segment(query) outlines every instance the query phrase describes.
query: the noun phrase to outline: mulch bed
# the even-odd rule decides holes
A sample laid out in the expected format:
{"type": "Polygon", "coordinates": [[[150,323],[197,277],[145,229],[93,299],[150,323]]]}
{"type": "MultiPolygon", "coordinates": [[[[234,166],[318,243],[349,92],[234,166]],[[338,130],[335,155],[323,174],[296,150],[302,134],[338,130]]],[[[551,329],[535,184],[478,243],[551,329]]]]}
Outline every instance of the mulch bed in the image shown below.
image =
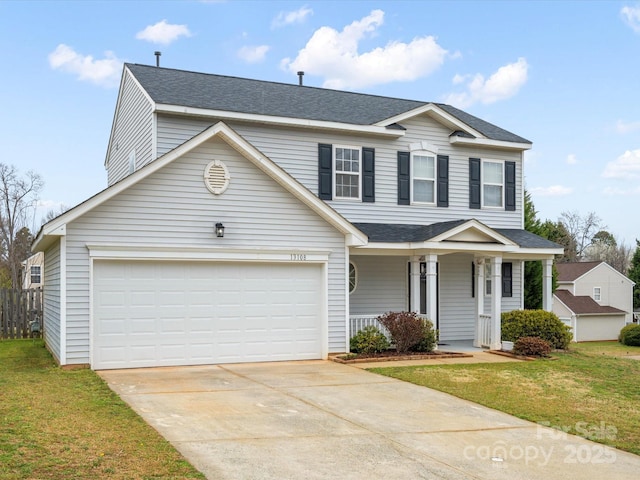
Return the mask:
{"type": "Polygon", "coordinates": [[[457,352],[436,351],[427,353],[412,352],[403,354],[391,350],[386,352],[374,354],[344,354],[333,356],[330,359],[338,363],[349,364],[354,363],[377,362],[408,360],[422,360],[435,359],[458,358],[473,357],[472,354],[457,352]]]}

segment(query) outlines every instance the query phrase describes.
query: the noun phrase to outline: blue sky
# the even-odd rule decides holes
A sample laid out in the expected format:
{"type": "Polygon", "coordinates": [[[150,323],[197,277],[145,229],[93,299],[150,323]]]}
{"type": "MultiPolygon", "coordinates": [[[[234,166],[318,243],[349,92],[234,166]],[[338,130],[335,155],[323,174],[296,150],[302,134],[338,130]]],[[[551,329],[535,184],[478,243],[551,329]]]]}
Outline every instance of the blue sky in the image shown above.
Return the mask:
{"type": "Polygon", "coordinates": [[[42,2],[0,0],[1,117],[0,124],[1,162],[41,173],[46,183],[41,195],[40,213],[64,205],[73,206],[106,187],[106,174],[103,165],[123,62],[155,64],[154,50],[162,51],[161,66],[289,83],[297,83],[296,70],[305,70],[305,84],[418,100],[450,103],[532,141],[533,149],[526,154],[525,180],[541,219],[557,220],[562,211],[595,212],[614,235],[631,244],[640,233],[640,2],[482,1],[342,1],[338,2],[256,1],[109,1],[42,2]]]}

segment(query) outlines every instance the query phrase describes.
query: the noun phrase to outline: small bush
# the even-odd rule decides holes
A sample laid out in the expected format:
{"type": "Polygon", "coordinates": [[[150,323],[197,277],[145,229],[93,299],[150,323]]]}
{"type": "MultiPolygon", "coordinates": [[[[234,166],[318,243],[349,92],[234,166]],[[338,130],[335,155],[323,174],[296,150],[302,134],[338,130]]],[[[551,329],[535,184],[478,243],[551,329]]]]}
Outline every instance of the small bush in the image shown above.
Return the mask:
{"type": "Polygon", "coordinates": [[[350,348],[351,352],[356,353],[370,354],[383,352],[389,348],[389,342],[385,335],[375,326],[367,326],[355,334],[350,340],[350,348]]]}
{"type": "Polygon", "coordinates": [[[566,349],[572,338],[571,329],[566,325],[553,313],[542,310],[514,310],[514,311],[502,313],[501,320],[501,335],[503,340],[515,342],[522,337],[538,337],[548,342],[552,348],[559,349],[566,349]]]}
{"type": "Polygon", "coordinates": [[[630,346],[640,346],[640,324],[629,324],[622,328],[619,335],[619,342],[625,345],[630,346]]]}
{"type": "Polygon", "coordinates": [[[438,332],[433,328],[433,323],[429,320],[423,320],[423,333],[420,342],[413,347],[413,350],[417,352],[433,352],[437,343],[438,332]]]}
{"type": "Polygon", "coordinates": [[[422,319],[414,312],[388,312],[378,317],[378,321],[389,331],[392,341],[395,345],[398,352],[403,353],[410,351],[423,340],[424,334],[424,324],[422,319]]]}
{"type": "Polygon", "coordinates": [[[521,337],[514,343],[513,353],[517,355],[546,357],[551,351],[551,347],[550,343],[543,339],[538,337],[521,337]]]}

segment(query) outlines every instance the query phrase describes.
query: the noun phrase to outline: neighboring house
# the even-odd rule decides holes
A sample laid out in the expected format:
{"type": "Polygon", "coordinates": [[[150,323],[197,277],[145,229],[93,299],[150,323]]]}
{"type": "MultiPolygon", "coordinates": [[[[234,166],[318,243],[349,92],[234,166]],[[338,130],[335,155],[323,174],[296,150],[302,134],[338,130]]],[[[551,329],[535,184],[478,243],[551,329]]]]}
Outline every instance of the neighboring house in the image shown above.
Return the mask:
{"type": "Polygon", "coordinates": [[[615,340],[625,324],[633,321],[633,287],[635,283],[603,261],[590,262],[564,263],[556,265],[558,273],[558,287],[554,295],[553,312],[573,328],[574,341],[615,340]]]}
{"type": "Polygon", "coordinates": [[[41,287],[43,286],[43,276],[44,256],[43,252],[37,252],[22,262],[22,269],[23,273],[22,286],[23,289],[31,289],[41,287]]]}
{"type": "Polygon", "coordinates": [[[45,252],[45,319],[48,347],[61,364],[90,364],[93,369],[323,358],[349,349],[350,324],[371,321],[386,311],[411,309],[433,319],[442,341],[473,340],[478,346],[500,347],[500,312],[523,307],[523,261],[542,260],[544,268],[544,307],[551,310],[552,261],[562,247],[523,230],[523,152],[532,146],[529,141],[450,106],[317,88],[129,64],[124,67],[105,164],[109,187],[43,226],[33,248],[45,252]]]}

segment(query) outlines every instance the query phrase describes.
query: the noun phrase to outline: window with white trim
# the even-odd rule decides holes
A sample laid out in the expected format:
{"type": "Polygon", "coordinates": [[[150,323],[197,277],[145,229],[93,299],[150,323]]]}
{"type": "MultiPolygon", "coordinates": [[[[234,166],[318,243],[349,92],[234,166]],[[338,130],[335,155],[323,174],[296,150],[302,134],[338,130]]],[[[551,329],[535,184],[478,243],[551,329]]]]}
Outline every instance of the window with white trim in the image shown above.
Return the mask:
{"type": "Polygon", "coordinates": [[[484,160],[482,164],[482,193],[483,199],[482,204],[486,207],[493,207],[502,208],[504,204],[504,163],[497,161],[488,161],[484,160]]]}
{"type": "Polygon", "coordinates": [[[334,198],[351,199],[359,200],[361,197],[360,187],[361,183],[360,177],[361,173],[361,149],[358,147],[334,146],[334,170],[335,174],[334,191],[334,198]]]}
{"type": "Polygon", "coordinates": [[[355,264],[350,262],[349,265],[349,292],[350,294],[354,292],[357,286],[357,269],[355,265],[355,264]]]}
{"type": "Polygon", "coordinates": [[[435,203],[436,179],[436,154],[424,151],[411,153],[411,165],[412,187],[411,189],[412,203],[435,203]]]}
{"type": "Polygon", "coordinates": [[[40,284],[41,282],[41,266],[37,265],[39,266],[31,266],[30,269],[30,283],[33,284],[40,284]]]}
{"type": "Polygon", "coordinates": [[[601,287],[594,287],[593,290],[593,298],[596,302],[600,302],[601,300],[601,287]]]}

